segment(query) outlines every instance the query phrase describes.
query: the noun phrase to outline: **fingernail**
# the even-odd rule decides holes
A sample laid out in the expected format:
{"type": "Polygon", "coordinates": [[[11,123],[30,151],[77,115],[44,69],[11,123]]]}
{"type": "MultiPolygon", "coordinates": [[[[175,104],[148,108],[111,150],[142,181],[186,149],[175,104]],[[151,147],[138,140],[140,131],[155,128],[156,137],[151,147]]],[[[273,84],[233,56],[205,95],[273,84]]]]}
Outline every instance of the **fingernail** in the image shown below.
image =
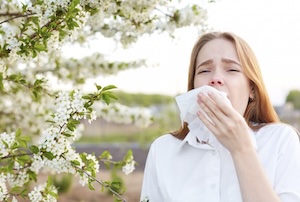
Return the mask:
{"type": "Polygon", "coordinates": [[[201,100],[202,100],[204,96],[203,93],[199,93],[201,94],[198,94],[198,98],[201,100]]]}

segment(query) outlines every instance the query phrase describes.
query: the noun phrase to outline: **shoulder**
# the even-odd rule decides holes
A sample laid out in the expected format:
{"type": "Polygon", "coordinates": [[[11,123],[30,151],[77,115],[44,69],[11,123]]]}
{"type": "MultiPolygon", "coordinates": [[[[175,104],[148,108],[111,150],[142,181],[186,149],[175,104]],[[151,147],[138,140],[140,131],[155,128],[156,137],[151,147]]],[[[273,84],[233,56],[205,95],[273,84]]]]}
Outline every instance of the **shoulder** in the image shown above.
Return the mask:
{"type": "Polygon", "coordinates": [[[175,148],[179,148],[181,143],[182,143],[182,140],[179,139],[170,134],[165,134],[161,136],[154,140],[150,146],[150,150],[152,150],[152,152],[164,152],[164,153],[168,151],[173,150],[175,148]]]}
{"type": "Polygon", "coordinates": [[[259,142],[263,143],[270,143],[273,145],[278,145],[282,150],[283,151],[288,147],[299,147],[299,132],[292,126],[288,124],[282,123],[270,123],[272,124],[267,124],[261,128],[256,132],[256,138],[259,142]]]}
{"type": "Polygon", "coordinates": [[[164,134],[153,141],[152,145],[165,145],[165,146],[167,145],[180,144],[181,142],[182,141],[170,134],[164,134]]]}
{"type": "Polygon", "coordinates": [[[266,125],[259,129],[258,133],[274,135],[275,136],[281,136],[286,137],[284,138],[291,137],[298,138],[299,134],[299,133],[295,128],[288,124],[284,123],[269,123],[271,124],[266,124],[266,125]]]}

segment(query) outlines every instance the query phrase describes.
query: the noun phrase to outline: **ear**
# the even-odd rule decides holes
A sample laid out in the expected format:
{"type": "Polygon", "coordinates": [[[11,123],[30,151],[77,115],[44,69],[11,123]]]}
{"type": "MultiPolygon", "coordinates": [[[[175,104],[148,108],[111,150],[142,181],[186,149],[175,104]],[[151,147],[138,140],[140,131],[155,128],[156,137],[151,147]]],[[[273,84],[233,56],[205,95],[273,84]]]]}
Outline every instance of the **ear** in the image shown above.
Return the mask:
{"type": "Polygon", "coordinates": [[[252,83],[250,87],[251,88],[250,95],[249,93],[249,98],[250,100],[254,100],[255,98],[255,91],[252,83]]]}

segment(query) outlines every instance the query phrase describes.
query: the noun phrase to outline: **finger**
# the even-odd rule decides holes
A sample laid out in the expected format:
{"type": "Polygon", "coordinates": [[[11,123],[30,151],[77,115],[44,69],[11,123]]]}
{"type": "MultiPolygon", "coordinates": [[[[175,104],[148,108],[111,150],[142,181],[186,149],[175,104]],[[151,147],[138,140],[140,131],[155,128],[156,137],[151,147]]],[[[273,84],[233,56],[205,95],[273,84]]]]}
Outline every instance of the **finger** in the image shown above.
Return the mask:
{"type": "Polygon", "coordinates": [[[207,118],[200,110],[199,112],[198,110],[197,115],[199,118],[203,123],[213,134],[217,135],[218,133],[217,126],[216,128],[215,124],[208,119],[207,118]]]}
{"type": "Polygon", "coordinates": [[[218,94],[214,92],[209,91],[211,92],[208,92],[208,98],[210,98],[214,103],[215,101],[216,107],[217,105],[219,109],[226,115],[227,115],[231,114],[232,110],[232,106],[231,106],[230,102],[226,102],[226,101],[222,95],[220,94],[218,94]]]}
{"type": "Polygon", "coordinates": [[[207,115],[208,117],[212,119],[215,124],[216,124],[216,121],[219,122],[223,114],[223,116],[224,116],[223,112],[222,112],[213,100],[203,94],[199,94],[199,98],[198,103],[202,109],[207,115]]]}
{"type": "MultiPolygon", "coordinates": [[[[218,128],[218,130],[222,130],[222,129],[226,128],[226,124],[230,121],[230,119],[222,110],[213,100],[206,96],[202,94],[203,95],[199,95],[199,102],[198,102],[201,108],[206,114],[213,123],[214,128],[218,128]]],[[[210,130],[214,130],[212,128],[212,126],[210,126],[210,130]]]]}

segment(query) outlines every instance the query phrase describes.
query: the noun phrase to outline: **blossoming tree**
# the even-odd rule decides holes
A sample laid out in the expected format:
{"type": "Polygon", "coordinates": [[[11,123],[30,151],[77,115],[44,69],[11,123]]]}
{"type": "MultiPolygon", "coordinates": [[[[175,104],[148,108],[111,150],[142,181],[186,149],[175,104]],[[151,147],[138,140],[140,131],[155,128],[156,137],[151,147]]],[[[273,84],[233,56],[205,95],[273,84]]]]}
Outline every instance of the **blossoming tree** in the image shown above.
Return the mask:
{"type": "Polygon", "coordinates": [[[134,109],[115,103],[111,103],[111,99],[116,99],[113,93],[114,85],[104,86],[95,83],[95,91],[83,93],[82,87],[86,79],[95,77],[100,74],[114,74],[120,71],[145,65],[145,61],[141,60],[128,62],[120,61],[107,61],[104,56],[99,53],[80,59],[72,58],[64,58],[61,53],[61,48],[67,44],[86,44],[97,35],[115,39],[116,43],[121,43],[124,47],[137,41],[139,37],[146,33],[165,32],[172,34],[175,29],[190,25],[204,27],[206,11],[197,5],[188,5],[176,8],[177,3],[167,0],[0,0],[0,159],[0,201],[17,201],[19,196],[31,201],[56,201],[58,197],[57,190],[52,184],[50,178],[46,182],[31,189],[27,189],[25,185],[37,180],[41,171],[48,170],[54,173],[71,173],[79,177],[80,183],[94,189],[92,183],[96,182],[111,190],[119,200],[126,201],[119,193],[114,192],[111,188],[114,182],[104,182],[95,178],[99,170],[99,161],[104,161],[106,164],[121,168],[127,174],[133,171],[135,162],[130,150],[121,162],[113,162],[109,153],[105,152],[99,157],[89,154],[76,152],[72,145],[80,136],[83,129],[81,120],[86,118],[90,122],[100,117],[109,121],[121,122],[146,127],[151,123],[151,114],[144,109],[134,109]],[[57,81],[60,85],[71,84],[73,89],[68,91],[54,89],[52,81],[57,81]]]}

